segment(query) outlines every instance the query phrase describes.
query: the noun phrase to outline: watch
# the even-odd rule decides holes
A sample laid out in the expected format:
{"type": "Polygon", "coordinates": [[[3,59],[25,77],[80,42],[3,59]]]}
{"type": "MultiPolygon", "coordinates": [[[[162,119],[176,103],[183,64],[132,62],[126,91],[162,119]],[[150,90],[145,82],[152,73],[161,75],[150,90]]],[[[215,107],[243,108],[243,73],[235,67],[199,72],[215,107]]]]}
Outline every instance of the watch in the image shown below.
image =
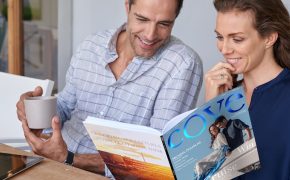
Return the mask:
{"type": "Polygon", "coordinates": [[[63,162],[68,165],[73,165],[74,155],[74,153],[68,150],[68,152],[66,160],[63,162]]]}

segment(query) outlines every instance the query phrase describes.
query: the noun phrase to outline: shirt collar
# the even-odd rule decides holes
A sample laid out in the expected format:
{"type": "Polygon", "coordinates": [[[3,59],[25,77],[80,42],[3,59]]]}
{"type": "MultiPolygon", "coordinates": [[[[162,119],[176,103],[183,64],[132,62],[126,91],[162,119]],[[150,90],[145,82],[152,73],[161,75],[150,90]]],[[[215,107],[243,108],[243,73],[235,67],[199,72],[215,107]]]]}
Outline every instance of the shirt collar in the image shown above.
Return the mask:
{"type": "Polygon", "coordinates": [[[126,30],[126,23],[125,23],[117,29],[116,30],[113,35],[110,39],[107,45],[107,49],[108,49],[110,54],[115,55],[117,54],[116,46],[118,37],[121,32],[126,30]]]}

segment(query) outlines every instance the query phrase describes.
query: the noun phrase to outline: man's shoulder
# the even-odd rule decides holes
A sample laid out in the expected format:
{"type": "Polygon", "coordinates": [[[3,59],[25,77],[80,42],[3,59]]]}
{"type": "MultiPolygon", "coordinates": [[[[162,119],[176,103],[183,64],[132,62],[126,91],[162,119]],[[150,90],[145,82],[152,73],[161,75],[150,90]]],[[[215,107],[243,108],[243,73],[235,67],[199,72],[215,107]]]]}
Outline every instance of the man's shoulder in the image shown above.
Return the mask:
{"type": "Polygon", "coordinates": [[[230,119],[229,121],[233,122],[234,123],[242,123],[244,122],[240,119],[230,119]]]}
{"type": "Polygon", "coordinates": [[[193,48],[186,44],[181,40],[178,38],[174,36],[171,36],[170,40],[167,46],[166,45],[166,50],[173,51],[171,52],[176,53],[180,55],[180,56],[184,56],[184,57],[188,56],[190,57],[194,57],[198,56],[198,54],[193,48]]]}
{"type": "Polygon", "coordinates": [[[89,35],[86,37],[82,43],[93,43],[97,45],[101,44],[108,43],[108,42],[112,37],[114,34],[116,30],[114,29],[107,29],[109,30],[99,31],[97,32],[89,35]]]}
{"type": "Polygon", "coordinates": [[[162,54],[162,58],[170,59],[174,62],[178,64],[178,62],[183,64],[190,65],[194,64],[195,65],[200,67],[202,66],[202,62],[200,57],[196,51],[192,48],[186,44],[181,40],[174,36],[171,36],[170,40],[167,44],[163,50],[162,54]]]}
{"type": "MultiPolygon", "coordinates": [[[[109,48],[108,48],[110,44],[115,31],[113,30],[104,30],[106,31],[102,31],[92,34],[88,35],[78,46],[75,54],[76,56],[82,59],[84,59],[84,57],[99,56],[104,56],[107,52],[109,48]]],[[[90,60],[95,61],[95,58],[89,58],[90,60]]],[[[85,59],[89,60],[86,58],[85,58],[85,59]]]]}
{"type": "Polygon", "coordinates": [[[232,122],[234,126],[241,129],[248,128],[249,127],[245,122],[240,119],[233,119],[232,122]]]}

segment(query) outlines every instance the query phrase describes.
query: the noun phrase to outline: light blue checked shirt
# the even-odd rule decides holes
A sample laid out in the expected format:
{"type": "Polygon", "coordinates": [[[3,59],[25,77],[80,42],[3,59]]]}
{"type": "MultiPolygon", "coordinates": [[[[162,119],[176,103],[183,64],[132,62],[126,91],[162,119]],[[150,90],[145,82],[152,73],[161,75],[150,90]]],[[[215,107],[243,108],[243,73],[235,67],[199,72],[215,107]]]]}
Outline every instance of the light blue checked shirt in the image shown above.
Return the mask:
{"type": "Polygon", "coordinates": [[[116,51],[116,42],[119,33],[127,27],[124,25],[116,30],[110,30],[93,35],[84,40],[79,47],[77,51],[73,56],[66,77],[66,85],[62,92],[58,95],[58,109],[60,117],[63,123],[62,134],[64,139],[67,144],[70,151],[78,153],[96,153],[96,149],[83,125],[83,121],[89,116],[136,124],[153,127],[158,130],[162,130],[164,126],[170,119],[179,114],[195,107],[202,82],[203,75],[202,63],[198,55],[189,47],[184,44],[175,37],[171,37],[169,42],[165,45],[150,59],[145,59],[141,57],[135,57],[122,74],[120,78],[116,80],[108,65],[119,57],[116,51]]]}

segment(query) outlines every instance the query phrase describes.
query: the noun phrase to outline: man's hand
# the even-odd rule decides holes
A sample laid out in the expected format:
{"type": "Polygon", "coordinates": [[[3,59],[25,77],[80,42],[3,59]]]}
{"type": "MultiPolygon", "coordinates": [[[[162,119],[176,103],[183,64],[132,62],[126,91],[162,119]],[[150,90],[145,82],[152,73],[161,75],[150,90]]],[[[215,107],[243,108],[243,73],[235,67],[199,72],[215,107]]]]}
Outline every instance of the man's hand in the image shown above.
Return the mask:
{"type": "Polygon", "coordinates": [[[246,129],[246,133],[248,136],[247,142],[248,141],[252,139],[252,134],[250,128],[246,128],[245,131],[246,129]]]}
{"type": "Polygon", "coordinates": [[[66,160],[67,154],[67,146],[63,139],[61,134],[61,130],[59,118],[56,115],[52,120],[52,125],[53,133],[51,137],[47,139],[43,139],[41,138],[36,134],[28,127],[27,120],[25,119],[22,120],[22,125],[24,132],[25,137],[27,141],[31,147],[33,152],[37,154],[48,158],[59,162],[63,162],[66,160]]]}
{"type": "MultiPolygon", "coordinates": [[[[26,117],[24,105],[24,99],[26,99],[28,97],[32,97],[41,96],[43,93],[43,91],[41,87],[39,86],[37,87],[36,87],[34,91],[30,91],[25,93],[21,95],[19,100],[16,105],[17,109],[17,115],[19,120],[21,121],[26,120],[26,117]]],[[[38,137],[41,135],[42,131],[43,130],[32,130],[34,134],[38,137]]]]}

